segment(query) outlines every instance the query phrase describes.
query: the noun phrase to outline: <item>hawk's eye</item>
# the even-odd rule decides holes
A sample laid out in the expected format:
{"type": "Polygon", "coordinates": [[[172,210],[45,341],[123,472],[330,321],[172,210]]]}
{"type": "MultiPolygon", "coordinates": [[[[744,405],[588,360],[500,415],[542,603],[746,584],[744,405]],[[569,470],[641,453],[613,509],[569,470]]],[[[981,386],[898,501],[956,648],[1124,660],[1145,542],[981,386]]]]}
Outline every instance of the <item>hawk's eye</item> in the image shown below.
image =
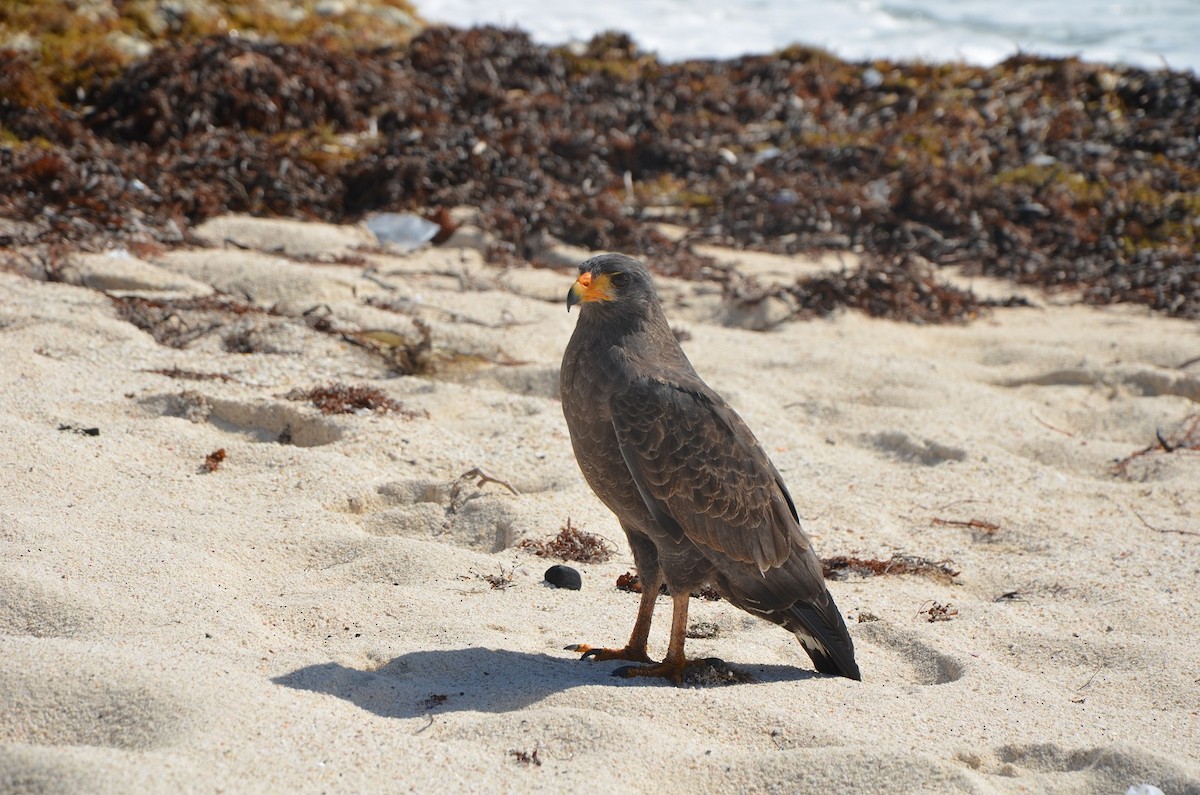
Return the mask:
{"type": "Polygon", "coordinates": [[[627,274],[623,272],[617,272],[611,275],[611,283],[618,288],[623,288],[628,282],[629,278],[627,274]]]}

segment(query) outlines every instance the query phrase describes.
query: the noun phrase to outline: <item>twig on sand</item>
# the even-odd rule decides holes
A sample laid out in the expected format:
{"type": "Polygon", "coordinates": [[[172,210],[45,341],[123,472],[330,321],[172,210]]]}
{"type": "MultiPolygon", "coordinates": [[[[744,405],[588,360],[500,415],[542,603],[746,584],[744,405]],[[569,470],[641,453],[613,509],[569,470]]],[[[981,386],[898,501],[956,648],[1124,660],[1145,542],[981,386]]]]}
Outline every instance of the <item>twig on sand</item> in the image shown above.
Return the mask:
{"type": "Polygon", "coordinates": [[[1072,703],[1083,703],[1086,698],[1082,695],[1082,691],[1089,687],[1099,674],[1100,672],[1104,670],[1105,667],[1102,663],[1092,674],[1087,681],[1077,688],[1075,689],[1078,696],[1071,698],[1072,703]]]}
{"type": "Polygon", "coordinates": [[[1072,438],[1076,435],[1074,433],[1055,426],[1039,417],[1035,411],[1031,410],[1030,412],[1034,419],[1046,428],[1072,438]]]}
{"type": "Polygon", "coordinates": [[[1200,532],[1167,528],[1159,528],[1152,525],[1135,509],[1131,506],[1127,506],[1130,511],[1141,521],[1144,526],[1153,531],[1164,534],[1175,534],[1192,536],[1196,536],[1200,537],[1200,532]]]}
{"type": "Polygon", "coordinates": [[[482,486],[487,483],[493,483],[506,487],[514,496],[520,496],[520,492],[516,488],[506,481],[491,475],[487,473],[479,467],[475,467],[459,476],[458,482],[476,478],[476,486],[482,486]]]}
{"type": "Polygon", "coordinates": [[[977,519],[965,520],[952,520],[935,517],[931,520],[934,525],[962,527],[979,530],[989,535],[995,533],[1000,529],[999,525],[986,521],[977,519]]]}
{"type": "Polygon", "coordinates": [[[1161,429],[1156,429],[1155,438],[1156,442],[1115,462],[1113,466],[1113,473],[1125,478],[1129,477],[1128,467],[1130,463],[1139,458],[1160,451],[1169,454],[1179,451],[1190,452],[1200,451],[1200,414],[1193,414],[1184,420],[1182,431],[1174,441],[1169,441],[1161,429]]]}

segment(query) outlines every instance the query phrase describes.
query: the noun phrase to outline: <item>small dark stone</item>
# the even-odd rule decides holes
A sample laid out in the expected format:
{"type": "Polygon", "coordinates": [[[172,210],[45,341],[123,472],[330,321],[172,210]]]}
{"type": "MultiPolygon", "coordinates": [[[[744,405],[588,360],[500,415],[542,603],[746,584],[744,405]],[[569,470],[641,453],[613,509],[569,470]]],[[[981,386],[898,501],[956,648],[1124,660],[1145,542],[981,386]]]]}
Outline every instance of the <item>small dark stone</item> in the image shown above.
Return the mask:
{"type": "Polygon", "coordinates": [[[571,567],[563,565],[554,565],[547,569],[544,575],[545,580],[552,585],[558,588],[564,588],[572,590],[580,590],[582,586],[582,581],[580,573],[575,569],[571,567]]]}

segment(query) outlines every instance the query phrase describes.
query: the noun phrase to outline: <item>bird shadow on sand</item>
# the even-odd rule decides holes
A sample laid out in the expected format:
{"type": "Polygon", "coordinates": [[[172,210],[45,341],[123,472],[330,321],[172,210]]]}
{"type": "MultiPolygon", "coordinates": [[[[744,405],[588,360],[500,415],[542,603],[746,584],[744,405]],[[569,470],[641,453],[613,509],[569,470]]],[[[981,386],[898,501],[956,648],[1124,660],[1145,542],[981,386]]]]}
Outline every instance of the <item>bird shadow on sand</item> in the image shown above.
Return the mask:
{"type": "MultiPolygon", "coordinates": [[[[672,687],[667,681],[656,679],[627,679],[611,675],[621,663],[599,663],[535,653],[473,647],[462,649],[419,651],[402,655],[373,669],[359,669],[332,662],[307,666],[273,679],[274,683],[290,688],[335,696],[382,717],[407,718],[448,711],[510,712],[523,709],[553,694],[581,686],[644,687],[672,687]]],[[[747,680],[721,686],[742,686],[803,680],[820,676],[811,670],[781,665],[739,665],[731,667],[747,680]]]]}

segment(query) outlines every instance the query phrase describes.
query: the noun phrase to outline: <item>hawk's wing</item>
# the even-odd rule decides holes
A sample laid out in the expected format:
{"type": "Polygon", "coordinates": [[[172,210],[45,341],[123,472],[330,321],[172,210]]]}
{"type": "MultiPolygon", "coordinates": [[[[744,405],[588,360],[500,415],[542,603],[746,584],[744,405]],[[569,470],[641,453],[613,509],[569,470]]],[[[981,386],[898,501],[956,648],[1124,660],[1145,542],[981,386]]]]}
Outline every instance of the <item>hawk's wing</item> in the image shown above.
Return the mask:
{"type": "Polygon", "coordinates": [[[650,378],[639,378],[612,396],[611,411],[620,450],[645,502],[662,527],[677,538],[684,536],[696,544],[745,563],[753,563],[763,572],[782,564],[791,554],[793,545],[805,545],[793,503],[772,463],[742,420],[709,389],[685,387],[650,378]]]}

